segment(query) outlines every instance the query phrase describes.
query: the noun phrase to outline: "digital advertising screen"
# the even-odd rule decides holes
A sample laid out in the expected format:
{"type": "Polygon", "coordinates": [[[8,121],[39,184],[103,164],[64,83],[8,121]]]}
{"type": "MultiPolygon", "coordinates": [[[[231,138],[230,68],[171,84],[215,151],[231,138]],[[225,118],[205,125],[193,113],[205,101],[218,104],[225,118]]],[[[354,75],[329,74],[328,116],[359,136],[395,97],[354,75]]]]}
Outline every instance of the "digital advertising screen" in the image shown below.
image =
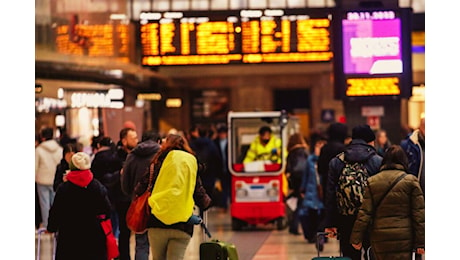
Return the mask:
{"type": "Polygon", "coordinates": [[[140,38],[142,53],[142,65],[147,66],[174,65],[230,64],[269,63],[298,62],[327,62],[332,60],[331,19],[329,9],[308,10],[302,9],[262,9],[260,10],[218,11],[151,12],[143,12],[140,16],[140,38]]]}
{"type": "Polygon", "coordinates": [[[410,9],[401,8],[393,10],[350,10],[344,11],[334,16],[334,42],[335,56],[334,65],[336,92],[336,97],[387,96],[409,96],[412,83],[412,56],[410,44],[411,40],[410,9]]]}

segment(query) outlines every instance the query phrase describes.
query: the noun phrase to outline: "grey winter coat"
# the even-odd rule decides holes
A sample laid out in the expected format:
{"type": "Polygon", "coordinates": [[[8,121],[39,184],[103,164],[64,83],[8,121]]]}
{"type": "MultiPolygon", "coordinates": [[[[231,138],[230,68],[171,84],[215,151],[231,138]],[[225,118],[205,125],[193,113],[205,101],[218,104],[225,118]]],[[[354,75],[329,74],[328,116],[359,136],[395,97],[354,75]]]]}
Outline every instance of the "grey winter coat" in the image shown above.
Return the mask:
{"type": "Polygon", "coordinates": [[[404,172],[398,164],[396,169],[382,169],[382,171],[368,179],[368,186],[365,191],[363,203],[356,219],[350,239],[350,243],[355,244],[361,243],[365,232],[369,227],[371,244],[377,260],[388,259],[394,260],[401,259],[410,259],[412,250],[416,248],[424,248],[424,236],[425,220],[424,197],[418,181],[415,176],[408,174],[388,192],[386,196],[381,202],[377,210],[374,207],[390,187],[390,185],[404,172]],[[375,209],[375,217],[372,216],[375,209]]]}

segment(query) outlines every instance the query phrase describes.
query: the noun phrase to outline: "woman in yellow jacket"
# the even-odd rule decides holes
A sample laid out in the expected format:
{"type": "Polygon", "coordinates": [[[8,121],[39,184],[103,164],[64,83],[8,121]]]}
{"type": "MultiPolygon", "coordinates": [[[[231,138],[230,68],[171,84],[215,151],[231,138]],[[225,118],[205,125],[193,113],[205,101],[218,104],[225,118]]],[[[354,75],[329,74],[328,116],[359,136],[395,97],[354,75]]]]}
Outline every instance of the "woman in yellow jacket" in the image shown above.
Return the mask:
{"type": "Polygon", "coordinates": [[[195,156],[184,137],[172,134],[167,136],[165,143],[163,143],[161,149],[154,157],[152,162],[154,165],[154,183],[152,193],[148,200],[149,205],[151,209],[151,215],[147,225],[148,227],[148,236],[153,260],[183,259],[188,244],[193,234],[194,223],[189,221],[192,217],[194,205],[196,205],[202,210],[206,210],[211,205],[211,200],[203,187],[199,175],[199,166],[195,156]]]}

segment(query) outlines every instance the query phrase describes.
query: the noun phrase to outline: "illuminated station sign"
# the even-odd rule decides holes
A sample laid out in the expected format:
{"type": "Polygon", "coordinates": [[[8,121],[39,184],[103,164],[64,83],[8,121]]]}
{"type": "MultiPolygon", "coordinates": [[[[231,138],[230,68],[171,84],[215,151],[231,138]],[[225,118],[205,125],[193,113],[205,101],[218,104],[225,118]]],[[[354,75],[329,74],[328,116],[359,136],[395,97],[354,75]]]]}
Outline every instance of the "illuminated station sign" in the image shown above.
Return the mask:
{"type": "Polygon", "coordinates": [[[390,96],[405,96],[410,95],[410,89],[412,85],[411,52],[410,42],[411,28],[409,24],[410,11],[404,8],[397,10],[389,10],[347,11],[335,16],[334,25],[334,30],[337,34],[336,48],[334,66],[334,72],[337,95],[341,97],[390,96]]]}
{"type": "Polygon", "coordinates": [[[286,10],[260,10],[184,12],[145,12],[140,14],[140,38],[142,49],[142,66],[175,65],[222,64],[297,62],[320,62],[332,60],[330,26],[331,28],[330,14],[326,9],[309,13],[306,9],[288,9],[286,10]]]}

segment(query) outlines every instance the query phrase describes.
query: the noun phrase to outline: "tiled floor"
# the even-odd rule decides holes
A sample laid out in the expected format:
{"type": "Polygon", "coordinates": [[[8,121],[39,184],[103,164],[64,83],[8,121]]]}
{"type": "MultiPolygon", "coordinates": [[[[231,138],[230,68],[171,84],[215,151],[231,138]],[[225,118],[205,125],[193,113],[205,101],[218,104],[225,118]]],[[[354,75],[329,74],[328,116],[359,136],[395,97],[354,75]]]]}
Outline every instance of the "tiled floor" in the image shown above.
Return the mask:
{"type": "MultiPolygon", "coordinates": [[[[238,249],[239,260],[301,260],[311,259],[318,255],[314,244],[308,244],[302,235],[295,236],[288,233],[287,229],[279,231],[267,226],[257,227],[251,230],[234,232],[231,229],[229,212],[225,213],[218,210],[210,210],[208,214],[208,226],[213,238],[234,243],[238,249]]],[[[187,249],[185,260],[199,260],[199,244],[203,241],[204,237],[200,227],[196,225],[192,239],[187,249]]],[[[52,235],[46,234],[42,237],[41,248],[41,260],[52,260],[52,235]]],[[[326,244],[321,256],[338,256],[338,243],[335,239],[326,244]]],[[[131,238],[131,259],[134,260],[134,247],[135,241],[133,235],[131,238]]]]}

